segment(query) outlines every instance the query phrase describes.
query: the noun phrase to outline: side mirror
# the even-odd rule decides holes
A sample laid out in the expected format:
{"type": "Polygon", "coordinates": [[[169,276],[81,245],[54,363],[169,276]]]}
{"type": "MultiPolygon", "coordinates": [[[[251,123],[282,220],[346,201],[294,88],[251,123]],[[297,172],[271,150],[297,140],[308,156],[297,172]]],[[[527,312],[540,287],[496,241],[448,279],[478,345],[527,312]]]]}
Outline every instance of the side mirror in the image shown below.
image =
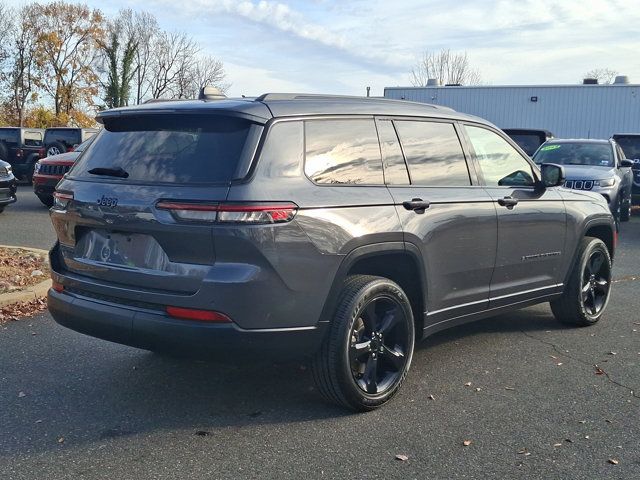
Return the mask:
{"type": "Polygon", "coordinates": [[[566,178],[564,169],[561,165],[544,163],[540,165],[541,173],[541,183],[544,188],[559,186],[564,185],[566,178]]]}
{"type": "Polygon", "coordinates": [[[629,159],[622,159],[620,162],[620,167],[623,168],[630,168],[634,166],[634,161],[629,159]]]}

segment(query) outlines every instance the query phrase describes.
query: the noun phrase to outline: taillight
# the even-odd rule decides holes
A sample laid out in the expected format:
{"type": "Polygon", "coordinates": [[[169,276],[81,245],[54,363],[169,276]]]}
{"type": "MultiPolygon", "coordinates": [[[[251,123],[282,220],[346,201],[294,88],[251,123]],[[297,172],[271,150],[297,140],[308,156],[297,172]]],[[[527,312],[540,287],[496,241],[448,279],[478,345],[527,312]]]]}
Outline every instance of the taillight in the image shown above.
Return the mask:
{"type": "Polygon", "coordinates": [[[38,153],[40,158],[44,158],[45,157],[45,153],[46,151],[44,147],[39,149],[38,148],[38,153]]]}
{"type": "Polygon", "coordinates": [[[73,200],[73,193],[65,193],[56,191],[53,195],[54,199],[53,209],[63,211],[67,208],[69,201],[73,200]]]}
{"type": "Polygon", "coordinates": [[[218,204],[176,202],[168,201],[161,201],[155,206],[160,209],[169,210],[178,220],[201,222],[256,224],[264,224],[285,223],[290,221],[294,218],[298,208],[296,204],[289,202],[281,202],[245,204],[222,203],[218,204]]]}
{"type": "Polygon", "coordinates": [[[52,289],[57,292],[59,293],[63,293],[64,289],[64,286],[54,280],[52,280],[52,289]]]}
{"type": "Polygon", "coordinates": [[[19,148],[17,149],[16,150],[16,157],[22,157],[23,155],[23,150],[19,148]]]}
{"type": "Polygon", "coordinates": [[[219,312],[213,311],[167,306],[166,309],[167,314],[174,318],[221,323],[232,323],[231,319],[225,315],[219,312]]]}

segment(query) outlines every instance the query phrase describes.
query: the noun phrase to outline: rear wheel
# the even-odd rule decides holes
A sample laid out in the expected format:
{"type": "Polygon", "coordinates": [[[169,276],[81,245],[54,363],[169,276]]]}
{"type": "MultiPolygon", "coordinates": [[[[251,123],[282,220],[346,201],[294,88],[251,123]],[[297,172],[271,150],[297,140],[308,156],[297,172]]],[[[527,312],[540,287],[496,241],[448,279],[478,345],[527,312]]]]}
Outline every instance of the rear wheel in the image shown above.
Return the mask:
{"type": "Polygon", "coordinates": [[[631,212],[631,199],[629,199],[629,202],[625,201],[623,205],[621,205],[620,212],[620,221],[623,222],[627,222],[630,220],[631,212]]]}
{"type": "Polygon", "coordinates": [[[591,237],[585,237],[580,245],[576,262],[570,275],[569,281],[562,296],[558,299],[551,302],[551,309],[557,319],[562,323],[579,326],[587,326],[595,324],[602,316],[609,300],[611,289],[611,259],[608,249],[602,240],[591,237]]]}
{"type": "Polygon", "coordinates": [[[65,147],[62,143],[58,142],[53,142],[53,143],[47,146],[47,150],[46,152],[48,157],[61,154],[66,152],[66,148],[65,147]]]}
{"type": "Polygon", "coordinates": [[[54,199],[52,195],[47,195],[37,194],[37,195],[39,199],[42,203],[43,204],[48,207],[52,207],[54,203],[54,199]]]}
{"type": "Polygon", "coordinates": [[[413,316],[410,303],[405,293],[397,284],[386,278],[356,274],[347,278],[329,332],[312,364],[314,379],[319,390],[327,399],[357,411],[366,411],[379,407],[395,395],[406,377],[412,358],[415,337],[413,316]]]}

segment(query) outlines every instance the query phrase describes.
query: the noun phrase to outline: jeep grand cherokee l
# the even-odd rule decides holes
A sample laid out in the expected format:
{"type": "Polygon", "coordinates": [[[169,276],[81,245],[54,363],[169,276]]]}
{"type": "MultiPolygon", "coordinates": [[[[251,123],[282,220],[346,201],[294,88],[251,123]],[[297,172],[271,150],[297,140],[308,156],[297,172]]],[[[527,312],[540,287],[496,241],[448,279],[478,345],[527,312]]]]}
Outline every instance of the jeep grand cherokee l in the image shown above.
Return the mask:
{"type": "Polygon", "coordinates": [[[97,119],[105,126],[57,188],[51,215],[59,240],[50,254],[54,282],[48,296],[49,308],[57,323],[96,337],[149,350],[180,349],[193,353],[214,352],[238,359],[249,353],[311,356],[313,374],[320,391],[328,398],[354,410],[370,410],[389,400],[399,389],[409,370],[415,341],[448,327],[547,301],[560,321],[575,325],[591,325],[601,318],[609,299],[615,239],[613,218],[602,195],[563,188],[563,166],[543,165],[540,170],[502,131],[480,119],[435,106],[379,99],[283,94],[266,94],[255,99],[202,100],[153,103],[101,112],[97,119]]]}

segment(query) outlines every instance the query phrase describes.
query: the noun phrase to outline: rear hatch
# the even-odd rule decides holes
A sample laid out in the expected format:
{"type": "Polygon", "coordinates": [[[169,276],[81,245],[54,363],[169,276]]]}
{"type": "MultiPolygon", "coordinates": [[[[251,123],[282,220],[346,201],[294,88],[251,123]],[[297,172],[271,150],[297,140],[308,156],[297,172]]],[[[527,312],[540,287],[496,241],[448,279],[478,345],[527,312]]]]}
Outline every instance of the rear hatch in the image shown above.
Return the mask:
{"type": "Polygon", "coordinates": [[[52,219],[60,242],[59,259],[67,271],[115,286],[132,287],[149,291],[191,294],[196,292],[215,259],[213,227],[201,222],[182,221],[161,205],[185,202],[198,205],[213,205],[226,199],[232,181],[245,173],[255,150],[263,126],[246,119],[221,115],[148,113],[105,118],[104,128],[58,186],[56,204],[52,210],[52,219]]]}

